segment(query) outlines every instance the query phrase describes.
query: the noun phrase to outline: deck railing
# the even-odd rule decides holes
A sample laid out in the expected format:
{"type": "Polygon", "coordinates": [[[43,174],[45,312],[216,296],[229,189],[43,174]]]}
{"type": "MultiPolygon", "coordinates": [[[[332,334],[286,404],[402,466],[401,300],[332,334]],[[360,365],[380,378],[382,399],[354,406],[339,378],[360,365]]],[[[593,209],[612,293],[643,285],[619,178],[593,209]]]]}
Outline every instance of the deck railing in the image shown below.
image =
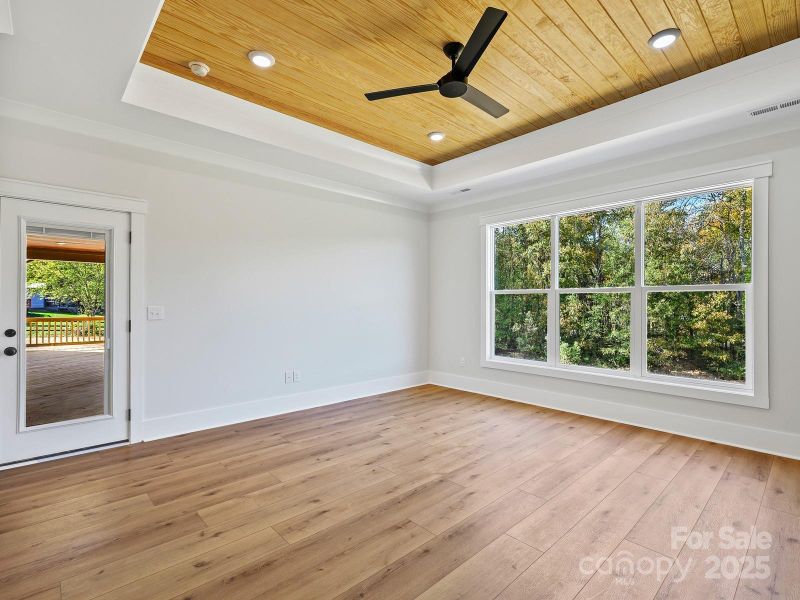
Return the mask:
{"type": "Polygon", "coordinates": [[[84,316],[68,317],[30,317],[26,319],[26,346],[50,346],[87,344],[100,343],[104,341],[105,323],[105,316],[84,316]]]}

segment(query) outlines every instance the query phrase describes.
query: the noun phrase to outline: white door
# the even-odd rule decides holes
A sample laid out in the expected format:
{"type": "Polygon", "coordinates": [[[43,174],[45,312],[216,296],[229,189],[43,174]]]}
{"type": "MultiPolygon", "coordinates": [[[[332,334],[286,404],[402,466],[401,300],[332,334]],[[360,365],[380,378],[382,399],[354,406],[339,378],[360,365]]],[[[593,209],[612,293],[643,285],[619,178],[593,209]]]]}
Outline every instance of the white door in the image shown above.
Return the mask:
{"type": "Polygon", "coordinates": [[[0,465],[128,440],[129,433],[128,412],[129,328],[129,214],[4,197],[0,199],[0,465]]]}

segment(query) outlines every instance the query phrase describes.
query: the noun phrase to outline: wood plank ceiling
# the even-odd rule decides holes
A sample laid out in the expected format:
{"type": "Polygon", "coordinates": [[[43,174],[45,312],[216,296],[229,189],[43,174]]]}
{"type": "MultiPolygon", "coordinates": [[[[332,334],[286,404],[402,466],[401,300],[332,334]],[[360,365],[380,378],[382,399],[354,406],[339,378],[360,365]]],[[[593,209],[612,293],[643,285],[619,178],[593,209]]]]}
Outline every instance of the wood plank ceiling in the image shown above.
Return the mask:
{"type": "Polygon", "coordinates": [[[748,0],[454,0],[166,0],[141,59],[143,63],[428,164],[437,164],[518,136],[797,38],[800,0],[748,0]],[[496,120],[461,100],[446,99],[435,92],[368,103],[365,92],[437,81],[450,67],[440,47],[450,40],[465,42],[487,5],[509,11],[508,17],[469,82],[509,107],[510,113],[496,120]],[[659,52],[646,44],[651,34],[669,27],[680,27],[683,36],[674,46],[659,52]],[[275,67],[261,71],[246,59],[252,49],[266,50],[277,58],[275,67]],[[186,65],[191,59],[206,62],[212,70],[204,80],[193,76],[186,65]],[[446,140],[432,144],[425,135],[434,130],[446,132],[446,140]]]}

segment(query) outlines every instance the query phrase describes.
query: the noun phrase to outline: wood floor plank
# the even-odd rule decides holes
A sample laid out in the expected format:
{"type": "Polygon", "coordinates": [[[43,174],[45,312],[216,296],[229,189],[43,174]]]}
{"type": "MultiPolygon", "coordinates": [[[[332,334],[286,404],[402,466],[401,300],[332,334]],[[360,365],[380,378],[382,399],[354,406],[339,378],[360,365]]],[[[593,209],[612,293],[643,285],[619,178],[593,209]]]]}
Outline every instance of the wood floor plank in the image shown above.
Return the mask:
{"type": "Polygon", "coordinates": [[[520,489],[546,499],[552,498],[615,451],[630,436],[637,431],[631,426],[619,425],[595,439],[589,442],[582,448],[521,485],[520,489]]]}
{"type": "MultiPolygon", "coordinates": [[[[799,587],[800,462],[745,450],[432,385],[423,386],[0,472],[0,600],[96,600],[101,599],[234,600],[474,599],[605,598],[648,600],[654,598],[794,598],[799,587]],[[700,564],[720,547],[697,549],[682,543],[670,551],[672,527],[683,526],[697,533],[724,528],[748,531],[752,524],[773,534],[766,580],[736,574],[721,581],[707,580],[699,567],[687,568],[680,561],[700,564]],[[629,564],[653,568],[630,571],[629,564]]],[[[739,564],[759,550],[724,550],[721,555],[739,564]]]]}
{"type": "Polygon", "coordinates": [[[600,598],[619,600],[641,600],[650,599],[654,597],[672,565],[674,559],[667,557],[628,541],[624,540],[601,566],[575,598],[577,600],[594,600],[600,598]]]}
{"type": "Polygon", "coordinates": [[[628,535],[626,539],[666,556],[677,557],[681,550],[682,545],[674,543],[673,532],[674,528],[681,528],[691,531],[718,483],[722,477],[731,458],[730,453],[726,448],[715,445],[708,444],[700,447],[674,478],[628,535]]]}
{"type": "MultiPolygon", "coordinates": [[[[262,523],[252,522],[243,525],[232,527],[224,524],[195,532],[173,539],[154,547],[126,556],[97,568],[63,580],[61,584],[61,592],[63,600],[90,600],[138,580],[255,533],[265,528],[262,523]]],[[[267,537],[271,540],[269,533],[267,537]]]]}
{"type": "Polygon", "coordinates": [[[170,540],[204,528],[205,524],[197,515],[188,515],[160,520],[154,516],[147,515],[97,533],[94,537],[73,536],[72,544],[59,545],[56,549],[45,548],[38,560],[24,561],[17,567],[3,570],[0,574],[0,585],[6,600],[22,599],[34,592],[42,591],[70,577],[145,549],[151,548],[170,540]]]}
{"type": "Polygon", "coordinates": [[[771,469],[764,499],[764,506],[777,510],[800,516],[800,461],[780,457],[776,457],[771,469]]]}
{"type": "Polygon", "coordinates": [[[65,535],[74,535],[85,529],[102,529],[133,514],[142,512],[154,506],[146,493],[130,498],[105,504],[86,511],[77,512],[58,518],[16,529],[0,535],[0,572],[8,563],[8,558],[16,558],[23,549],[35,546],[40,546],[47,541],[65,535]]]}
{"type": "Polygon", "coordinates": [[[418,596],[415,600],[482,600],[495,597],[539,557],[541,552],[507,535],[502,535],[494,541],[418,596]]]}
{"type": "Polygon", "coordinates": [[[306,478],[298,485],[278,485],[269,487],[256,493],[237,498],[199,510],[198,514],[209,525],[224,523],[233,524],[242,524],[255,520],[275,524],[305,512],[317,506],[349,494],[356,490],[393,477],[392,473],[377,466],[348,473],[340,470],[330,473],[323,479],[306,478]]]}
{"type": "Polygon", "coordinates": [[[728,472],[720,481],[692,531],[699,538],[705,537],[709,542],[700,544],[684,544],[673,566],[662,585],[656,597],[661,600],[670,599],[681,599],[691,596],[701,598],[733,598],[739,581],[739,566],[747,552],[747,548],[729,547],[723,535],[723,528],[731,528],[731,534],[744,536],[745,541],[749,541],[752,528],[755,524],[765,487],[765,481],[728,472]],[[731,573],[727,569],[732,565],[737,569],[731,573]]]}
{"type": "Polygon", "coordinates": [[[164,467],[172,462],[165,453],[145,457],[140,460],[131,460],[117,467],[112,464],[97,467],[61,475],[57,471],[51,472],[49,468],[38,478],[27,483],[7,486],[0,494],[0,514],[8,514],[12,511],[8,507],[9,503],[19,499],[23,501],[43,492],[57,493],[57,491],[102,481],[108,477],[114,476],[120,479],[128,477],[133,473],[150,468],[164,467]]]}
{"type": "Polygon", "coordinates": [[[630,529],[666,486],[666,481],[638,473],[633,473],[583,519],[546,552],[498,597],[507,600],[532,600],[574,597],[591,578],[602,563],[622,541],[630,529]]]}
{"type": "MultiPolygon", "coordinates": [[[[502,468],[484,473],[482,477],[473,478],[469,484],[446,502],[428,507],[412,517],[414,521],[434,533],[441,533],[507,493],[551,465],[578,449],[581,444],[580,440],[559,438],[535,452],[502,468]]],[[[545,500],[532,496],[541,504],[545,500]]]]}
{"type": "Polygon", "coordinates": [[[260,559],[285,545],[285,541],[271,528],[267,528],[169,567],[120,587],[98,597],[102,600],[165,600],[184,593],[223,574],[237,570],[240,566],[260,559]]]}
{"type": "MultiPolygon", "coordinates": [[[[647,459],[647,454],[633,455],[622,453],[610,456],[542,506],[531,515],[509,531],[510,535],[544,552],[554,544],[643,463],[647,459]]],[[[629,440],[637,438],[635,434],[629,440]]]]}
{"type": "Polygon", "coordinates": [[[341,595],[336,600],[352,600],[364,598],[380,598],[384,600],[413,599],[483,549],[536,508],[540,500],[524,492],[514,490],[478,512],[452,529],[440,535],[341,595]]]}
{"type": "Polygon", "coordinates": [[[274,526],[281,535],[291,543],[304,539],[337,524],[344,522],[416,488],[439,479],[439,475],[411,473],[413,474],[399,475],[354,492],[339,499],[314,507],[313,509],[279,523],[274,526]]]}
{"type": "Polygon", "coordinates": [[[756,524],[756,532],[767,532],[770,536],[770,541],[760,546],[754,544],[748,552],[753,565],[757,565],[759,555],[766,563],[768,571],[762,575],[757,568],[742,576],[735,596],[736,600],[790,599],[795,600],[800,596],[800,517],[762,506],[756,524]]]}
{"type": "Polygon", "coordinates": [[[80,496],[52,504],[33,508],[23,509],[24,502],[19,501],[19,511],[0,517],[0,534],[19,529],[35,524],[82,512],[114,502],[131,496],[125,492],[121,492],[117,489],[113,491],[103,490],[88,495],[80,496]]]}
{"type": "Polygon", "coordinates": [[[61,600],[60,588],[56,587],[26,596],[25,600],[61,600]]]}
{"type": "Polygon", "coordinates": [[[700,445],[700,441],[680,436],[671,436],[669,440],[637,469],[641,473],[670,480],[676,476],[700,445]]]}
{"type": "Polygon", "coordinates": [[[302,578],[318,564],[360,544],[386,528],[399,525],[408,521],[409,514],[430,503],[438,502],[450,495],[458,486],[438,477],[419,486],[353,518],[304,540],[288,546],[272,556],[254,563],[244,564],[235,572],[210,582],[193,590],[185,596],[186,600],[248,599],[258,596],[264,589],[270,589],[294,578],[302,578]]]}
{"type": "Polygon", "coordinates": [[[357,545],[349,548],[314,566],[313,577],[297,577],[281,581],[278,585],[261,590],[257,596],[279,598],[287,600],[305,600],[309,598],[331,598],[344,591],[381,569],[391,564],[432,538],[432,534],[410,521],[406,521],[377,532],[357,545]]]}
{"type": "MultiPolygon", "coordinates": [[[[455,483],[465,486],[476,483],[482,478],[489,477],[499,469],[507,467],[510,461],[517,461],[522,460],[542,449],[555,448],[562,449],[564,445],[560,440],[568,435],[576,432],[576,427],[566,423],[555,422],[547,424],[545,428],[530,432],[527,442],[522,446],[514,445],[474,461],[448,474],[448,478],[455,483]]],[[[577,433],[581,439],[590,441],[591,437],[586,435],[582,429],[578,428],[577,433]]],[[[574,437],[566,438],[574,442],[574,437]]],[[[532,478],[535,473],[531,473],[532,478]]]]}

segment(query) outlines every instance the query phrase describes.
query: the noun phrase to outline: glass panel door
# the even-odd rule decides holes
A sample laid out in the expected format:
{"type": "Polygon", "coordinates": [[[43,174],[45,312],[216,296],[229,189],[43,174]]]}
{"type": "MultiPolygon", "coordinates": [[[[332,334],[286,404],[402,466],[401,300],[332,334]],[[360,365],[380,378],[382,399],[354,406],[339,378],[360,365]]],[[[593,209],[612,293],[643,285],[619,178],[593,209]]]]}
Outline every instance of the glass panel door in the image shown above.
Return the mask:
{"type": "Polygon", "coordinates": [[[128,436],[129,357],[128,338],[129,307],[130,215],[123,213],[4,197],[0,199],[0,331],[3,341],[0,356],[0,465],[127,440],[128,436]]]}
{"type": "Polygon", "coordinates": [[[108,414],[106,377],[107,369],[105,334],[107,303],[106,231],[57,227],[29,223],[26,227],[26,256],[25,279],[26,301],[24,414],[26,428],[108,414]]]}

